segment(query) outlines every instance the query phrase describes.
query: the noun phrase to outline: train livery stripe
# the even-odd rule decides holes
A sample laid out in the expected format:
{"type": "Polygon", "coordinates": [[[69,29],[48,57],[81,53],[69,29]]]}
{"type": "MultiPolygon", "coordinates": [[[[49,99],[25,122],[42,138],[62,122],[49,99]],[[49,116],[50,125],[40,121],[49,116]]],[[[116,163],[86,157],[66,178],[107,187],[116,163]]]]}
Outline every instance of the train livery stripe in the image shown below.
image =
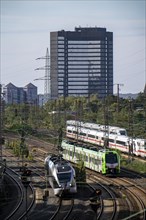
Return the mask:
{"type": "MultiPolygon", "coordinates": [[[[67,131],[66,132],[67,137],[71,137],[72,138],[81,140],[87,142],[99,145],[99,146],[103,146],[104,145],[104,141],[102,139],[98,140],[97,138],[87,137],[88,135],[88,133],[86,133],[86,136],[81,136],[79,133],[78,135],[67,131]]],[[[118,149],[123,152],[127,152],[128,153],[129,151],[128,138],[127,136],[127,141],[125,143],[126,145],[122,144],[124,145],[118,143],[114,143],[109,141],[109,147],[113,149],[118,149]]],[[[146,146],[140,147],[139,148],[138,144],[136,148],[134,145],[133,149],[133,153],[138,156],[146,157],[146,146]]],[[[100,135],[100,138],[103,138],[103,136],[101,137],[100,135]]],[[[122,142],[124,143],[124,141],[122,142]]],[[[114,142],[114,139],[113,140],[114,142]]]]}

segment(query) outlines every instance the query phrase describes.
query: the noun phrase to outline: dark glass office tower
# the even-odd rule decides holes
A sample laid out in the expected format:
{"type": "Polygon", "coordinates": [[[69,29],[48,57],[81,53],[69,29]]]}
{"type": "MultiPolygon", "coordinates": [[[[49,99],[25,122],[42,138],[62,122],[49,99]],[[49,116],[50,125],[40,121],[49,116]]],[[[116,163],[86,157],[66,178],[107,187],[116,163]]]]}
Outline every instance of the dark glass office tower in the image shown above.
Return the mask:
{"type": "Polygon", "coordinates": [[[107,32],[106,28],[90,27],[83,28],[79,27],[80,28],[75,28],[75,31],[63,31],[65,30],[50,33],[50,71],[51,93],[51,98],[56,98],[60,96],[84,96],[88,97],[92,94],[98,94],[98,98],[103,98],[109,95],[113,94],[113,32],[107,32]]]}

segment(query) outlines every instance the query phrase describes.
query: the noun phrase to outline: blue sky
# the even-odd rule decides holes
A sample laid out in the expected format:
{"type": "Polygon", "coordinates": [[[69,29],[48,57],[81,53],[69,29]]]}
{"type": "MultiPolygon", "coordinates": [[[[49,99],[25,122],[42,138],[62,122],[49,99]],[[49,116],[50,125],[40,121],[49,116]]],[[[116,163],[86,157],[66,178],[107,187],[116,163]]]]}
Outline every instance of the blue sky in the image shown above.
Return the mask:
{"type": "MultiPolygon", "coordinates": [[[[145,9],[146,5],[145,0],[113,0],[101,1],[97,0],[65,1],[62,0],[58,1],[47,1],[32,0],[34,1],[22,0],[17,1],[11,0],[1,0],[1,45],[0,50],[1,56],[0,60],[1,64],[1,83],[4,85],[11,82],[17,86],[23,86],[31,82],[37,86],[39,93],[44,93],[44,81],[34,81],[34,79],[44,76],[44,71],[34,71],[36,68],[45,66],[44,60],[40,60],[36,61],[36,58],[45,56],[46,48],[50,46],[50,32],[64,29],[73,31],[75,27],[81,26],[82,27],[104,27],[113,32],[114,40],[114,83],[121,83],[125,85],[120,88],[122,93],[135,93],[143,91],[146,82],[145,61],[146,47],[145,43],[146,31],[146,13],[145,9]]],[[[113,90],[116,92],[116,85],[113,90]]]]}

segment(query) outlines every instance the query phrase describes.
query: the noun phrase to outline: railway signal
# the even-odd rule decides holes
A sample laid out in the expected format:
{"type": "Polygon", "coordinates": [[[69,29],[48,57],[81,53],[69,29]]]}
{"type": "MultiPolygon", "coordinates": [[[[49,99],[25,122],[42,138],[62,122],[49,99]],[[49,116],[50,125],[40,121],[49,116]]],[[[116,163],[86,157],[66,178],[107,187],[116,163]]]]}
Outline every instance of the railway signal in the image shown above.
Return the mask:
{"type": "Polygon", "coordinates": [[[30,179],[32,171],[28,169],[27,169],[23,171],[21,176],[21,180],[24,186],[25,186],[29,185],[30,181],[30,179]]]}

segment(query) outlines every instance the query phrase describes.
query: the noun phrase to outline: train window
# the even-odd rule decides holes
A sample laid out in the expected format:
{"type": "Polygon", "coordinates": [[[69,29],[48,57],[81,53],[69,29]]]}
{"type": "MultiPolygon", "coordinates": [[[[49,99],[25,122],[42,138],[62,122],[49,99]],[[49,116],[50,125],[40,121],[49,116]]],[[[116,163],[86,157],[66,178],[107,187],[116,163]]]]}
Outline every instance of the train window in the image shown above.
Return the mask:
{"type": "Polygon", "coordinates": [[[126,146],[126,142],[117,140],[116,139],[116,143],[122,145],[126,146]]]}
{"type": "Polygon", "coordinates": [[[71,177],[71,173],[58,173],[57,176],[59,180],[60,183],[62,183],[70,181],[71,177]]]}
{"type": "Polygon", "coordinates": [[[86,133],[80,132],[79,135],[86,136],[86,133]]]}
{"type": "Polygon", "coordinates": [[[93,164],[95,164],[96,160],[95,162],[95,158],[91,158],[93,164]]]}
{"type": "Polygon", "coordinates": [[[146,151],[146,141],[144,144],[144,148],[146,151]]]}
{"type": "Polygon", "coordinates": [[[79,155],[80,157],[79,153],[75,153],[76,158],[79,159],[79,155]]]}
{"type": "Polygon", "coordinates": [[[71,145],[74,145],[74,142],[69,141],[68,143],[71,145]]]}
{"type": "Polygon", "coordinates": [[[72,151],[69,151],[69,155],[72,156],[72,151]]]}
{"type": "Polygon", "coordinates": [[[126,136],[126,134],[125,130],[121,130],[119,131],[120,135],[122,135],[126,136]]]}
{"type": "Polygon", "coordinates": [[[94,135],[88,134],[88,137],[95,138],[95,136],[94,135]]]}
{"type": "Polygon", "coordinates": [[[71,130],[67,130],[68,133],[72,133],[72,131],[71,130]]]}
{"type": "Polygon", "coordinates": [[[107,153],[105,156],[106,163],[110,163],[113,164],[118,162],[117,157],[117,155],[112,153],[111,151],[111,153],[107,153]]]}
{"type": "Polygon", "coordinates": [[[85,155],[85,161],[88,162],[88,156],[85,155]]]}
{"type": "Polygon", "coordinates": [[[98,139],[98,136],[96,136],[96,139],[98,139]]]}
{"type": "Polygon", "coordinates": [[[110,142],[114,143],[114,139],[109,139],[109,143],[110,142]]]}
{"type": "Polygon", "coordinates": [[[110,131],[110,134],[118,134],[116,132],[112,131],[110,131]]]}
{"type": "Polygon", "coordinates": [[[63,150],[64,154],[67,154],[67,150],[65,149],[63,150]]]}

